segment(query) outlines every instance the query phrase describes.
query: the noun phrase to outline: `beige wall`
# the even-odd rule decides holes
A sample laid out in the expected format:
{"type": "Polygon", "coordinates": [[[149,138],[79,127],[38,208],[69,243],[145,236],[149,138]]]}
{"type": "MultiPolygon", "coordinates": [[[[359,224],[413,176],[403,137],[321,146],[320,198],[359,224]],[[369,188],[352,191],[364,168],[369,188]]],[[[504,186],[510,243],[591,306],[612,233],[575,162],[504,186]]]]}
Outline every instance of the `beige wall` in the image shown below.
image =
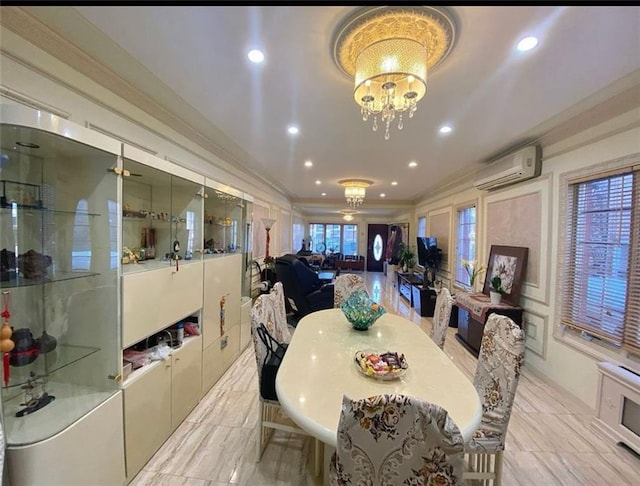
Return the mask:
{"type": "MultiPolygon", "coordinates": [[[[595,407],[598,376],[595,363],[606,360],[628,365],[634,358],[588,342],[572,335],[562,335],[555,317],[558,301],[555,294],[556,282],[561,282],[563,276],[558,273],[558,251],[559,177],[564,172],[590,166],[628,155],[640,152],[640,110],[634,110],[556,144],[543,148],[543,174],[538,178],[490,192],[476,190],[469,182],[419,202],[416,206],[415,221],[422,216],[427,216],[427,234],[438,233],[439,241],[443,241],[443,251],[449,255],[449,264],[443,265],[442,277],[445,284],[452,282],[456,251],[455,221],[457,208],[475,203],[477,208],[477,236],[478,260],[486,265],[491,244],[498,244],[530,247],[530,254],[521,303],[525,310],[526,349],[525,366],[537,373],[545,375],[590,406],[595,407]],[[441,237],[450,221],[448,241],[441,237]]],[[[640,362],[634,361],[636,368],[640,362]]]]}

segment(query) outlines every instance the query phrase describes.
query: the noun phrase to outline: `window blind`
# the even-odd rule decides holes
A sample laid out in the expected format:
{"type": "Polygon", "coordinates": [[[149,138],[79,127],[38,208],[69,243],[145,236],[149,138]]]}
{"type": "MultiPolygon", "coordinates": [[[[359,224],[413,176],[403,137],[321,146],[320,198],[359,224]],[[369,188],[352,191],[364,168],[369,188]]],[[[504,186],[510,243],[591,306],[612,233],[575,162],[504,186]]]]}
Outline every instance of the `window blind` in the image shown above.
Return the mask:
{"type": "Polygon", "coordinates": [[[564,279],[566,283],[562,302],[561,323],[586,332],[640,354],[640,235],[640,190],[640,171],[630,169],[626,172],[583,180],[570,184],[568,192],[568,229],[564,260],[564,279]]]}

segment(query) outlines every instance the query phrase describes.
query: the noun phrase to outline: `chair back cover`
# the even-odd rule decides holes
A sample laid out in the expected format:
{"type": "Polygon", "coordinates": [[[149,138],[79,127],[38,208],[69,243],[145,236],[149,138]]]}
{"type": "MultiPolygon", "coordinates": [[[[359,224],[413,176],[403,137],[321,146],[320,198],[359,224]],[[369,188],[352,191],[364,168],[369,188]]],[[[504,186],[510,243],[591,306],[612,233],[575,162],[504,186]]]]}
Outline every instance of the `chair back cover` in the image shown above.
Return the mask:
{"type": "Polygon", "coordinates": [[[504,450],[504,443],[525,353],[524,342],[524,332],[508,317],[494,313],[489,316],[485,325],[474,381],[474,385],[480,396],[482,404],[483,414],[480,426],[467,446],[468,450],[478,452],[504,450]]]}
{"type": "Polygon", "coordinates": [[[461,485],[463,468],[463,440],[458,428],[442,407],[412,397],[401,395],[380,395],[353,401],[344,395],[337,435],[337,448],[331,460],[330,467],[331,484],[343,485],[350,484],[384,485],[423,484],[461,485]]]}
{"type": "Polygon", "coordinates": [[[291,336],[286,319],[286,314],[282,284],[277,281],[272,290],[269,294],[262,294],[257,297],[250,311],[252,335],[253,339],[259,378],[261,375],[262,367],[267,354],[267,350],[265,344],[260,339],[257,332],[257,328],[262,322],[270,334],[282,344],[290,342],[291,336]]]}
{"type": "Polygon", "coordinates": [[[443,287],[438,294],[436,300],[431,332],[430,335],[433,341],[442,349],[444,348],[447,330],[454,301],[447,287],[443,287]]]}
{"type": "Polygon", "coordinates": [[[334,308],[340,308],[343,302],[356,290],[367,290],[362,276],[354,274],[343,274],[335,277],[334,292],[334,308]]]}

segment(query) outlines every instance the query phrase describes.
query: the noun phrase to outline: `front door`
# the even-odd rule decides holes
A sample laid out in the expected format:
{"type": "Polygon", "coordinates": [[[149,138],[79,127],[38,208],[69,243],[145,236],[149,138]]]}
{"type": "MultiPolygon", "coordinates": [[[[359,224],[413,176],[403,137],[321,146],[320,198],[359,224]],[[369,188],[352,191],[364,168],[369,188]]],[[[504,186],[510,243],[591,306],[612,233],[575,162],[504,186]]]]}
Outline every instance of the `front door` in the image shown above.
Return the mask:
{"type": "Polygon", "coordinates": [[[367,260],[367,272],[381,272],[384,270],[385,250],[387,244],[388,234],[388,225],[384,224],[369,224],[368,227],[367,260]]]}

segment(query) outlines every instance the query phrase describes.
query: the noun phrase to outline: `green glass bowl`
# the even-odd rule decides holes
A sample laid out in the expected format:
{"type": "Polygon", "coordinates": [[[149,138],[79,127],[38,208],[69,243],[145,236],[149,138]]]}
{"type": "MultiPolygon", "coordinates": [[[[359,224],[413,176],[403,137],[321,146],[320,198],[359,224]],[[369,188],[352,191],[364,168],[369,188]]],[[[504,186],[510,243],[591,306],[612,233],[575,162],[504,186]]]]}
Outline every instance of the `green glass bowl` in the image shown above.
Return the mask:
{"type": "Polygon", "coordinates": [[[359,290],[352,293],[348,299],[342,304],[341,309],[347,319],[355,330],[366,330],[374,324],[379,317],[386,313],[385,309],[370,298],[365,290],[359,290]]]}

